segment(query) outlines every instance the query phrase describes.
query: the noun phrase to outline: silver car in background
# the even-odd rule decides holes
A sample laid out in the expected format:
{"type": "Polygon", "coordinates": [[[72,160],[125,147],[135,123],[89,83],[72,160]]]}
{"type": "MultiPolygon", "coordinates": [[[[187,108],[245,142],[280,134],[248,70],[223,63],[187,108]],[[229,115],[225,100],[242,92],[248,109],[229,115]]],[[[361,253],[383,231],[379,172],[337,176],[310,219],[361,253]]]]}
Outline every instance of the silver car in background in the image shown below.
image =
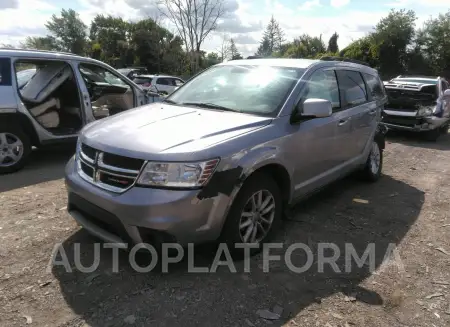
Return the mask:
{"type": "Polygon", "coordinates": [[[214,66],[195,77],[161,103],[143,106],[88,125],[80,134],[76,154],[66,166],[66,183],[68,194],[68,211],[77,222],[93,234],[109,242],[134,244],[144,242],[177,242],[182,245],[220,240],[232,246],[238,243],[265,243],[271,238],[282,218],[284,210],[309,194],[352,172],[359,171],[368,181],[376,181],[381,175],[384,135],[379,129],[380,114],[387,99],[377,71],[367,66],[344,61],[285,59],[254,59],[232,61],[214,66]]]}

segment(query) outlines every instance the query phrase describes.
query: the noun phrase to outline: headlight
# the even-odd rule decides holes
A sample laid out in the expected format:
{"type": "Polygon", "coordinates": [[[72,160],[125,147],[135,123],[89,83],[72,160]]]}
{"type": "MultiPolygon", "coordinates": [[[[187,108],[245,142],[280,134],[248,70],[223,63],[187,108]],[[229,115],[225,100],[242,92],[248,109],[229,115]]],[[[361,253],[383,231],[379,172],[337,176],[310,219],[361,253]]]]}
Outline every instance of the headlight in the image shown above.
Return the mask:
{"type": "Polygon", "coordinates": [[[144,186],[166,187],[181,188],[187,188],[200,187],[206,183],[214,172],[219,162],[219,158],[202,162],[189,162],[184,163],[176,162],[148,162],[141,173],[138,179],[137,184],[144,186]]]}
{"type": "Polygon", "coordinates": [[[424,107],[420,108],[417,112],[416,116],[429,116],[433,114],[433,108],[429,107],[424,107]]]}

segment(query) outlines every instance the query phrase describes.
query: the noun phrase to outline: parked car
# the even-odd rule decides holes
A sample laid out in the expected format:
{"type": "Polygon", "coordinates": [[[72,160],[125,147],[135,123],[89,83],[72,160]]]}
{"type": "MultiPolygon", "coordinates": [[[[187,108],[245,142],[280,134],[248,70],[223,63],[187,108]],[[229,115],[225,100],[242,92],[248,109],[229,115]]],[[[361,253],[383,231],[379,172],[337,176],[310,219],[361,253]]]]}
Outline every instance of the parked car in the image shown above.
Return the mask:
{"type": "Polygon", "coordinates": [[[449,84],[444,78],[440,77],[404,76],[399,76],[384,84],[388,97],[388,103],[384,111],[382,121],[384,125],[393,130],[405,130],[417,132],[422,132],[427,139],[435,141],[441,133],[448,130],[450,122],[450,93],[449,84]]]}
{"type": "Polygon", "coordinates": [[[152,102],[159,100],[159,96],[144,90],[109,66],[99,61],[71,54],[53,52],[8,49],[0,51],[0,173],[13,172],[23,167],[31,150],[32,146],[41,147],[46,145],[76,140],[78,133],[84,125],[97,119],[152,102]]]}
{"type": "Polygon", "coordinates": [[[139,75],[133,80],[136,84],[140,85],[144,88],[154,92],[161,93],[170,94],[174,92],[174,91],[185,83],[181,78],[165,75],[139,75]]]}
{"type": "Polygon", "coordinates": [[[148,74],[148,72],[146,68],[144,67],[129,67],[127,68],[123,68],[117,69],[118,72],[132,80],[138,75],[143,74],[148,74]]]}
{"type": "Polygon", "coordinates": [[[386,100],[386,95],[377,71],[367,66],[348,62],[299,59],[253,59],[227,62],[212,67],[192,79],[160,104],[149,105],[90,124],[84,128],[79,137],[76,154],[66,165],[65,177],[68,194],[68,212],[81,226],[105,241],[131,244],[145,242],[177,242],[182,245],[220,240],[232,246],[237,243],[263,243],[269,241],[281,219],[285,209],[335,180],[356,171],[370,181],[378,180],[382,170],[384,142],[384,130],[379,126],[380,114],[386,100]]]}

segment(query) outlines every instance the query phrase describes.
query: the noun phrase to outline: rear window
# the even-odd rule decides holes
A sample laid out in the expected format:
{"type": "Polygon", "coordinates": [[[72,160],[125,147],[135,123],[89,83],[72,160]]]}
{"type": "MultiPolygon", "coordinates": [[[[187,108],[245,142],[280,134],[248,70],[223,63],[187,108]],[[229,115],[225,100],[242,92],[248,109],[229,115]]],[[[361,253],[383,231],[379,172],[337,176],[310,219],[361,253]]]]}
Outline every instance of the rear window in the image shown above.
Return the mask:
{"type": "Polygon", "coordinates": [[[133,81],[137,84],[143,84],[150,83],[152,82],[152,78],[136,77],[133,81]]]}
{"type": "Polygon", "coordinates": [[[11,72],[11,62],[9,58],[0,58],[0,86],[10,86],[12,85],[11,72]]]}
{"type": "Polygon", "coordinates": [[[381,81],[378,77],[368,74],[363,74],[369,91],[372,97],[372,99],[377,100],[382,100],[385,96],[384,86],[383,86],[381,81]]]}

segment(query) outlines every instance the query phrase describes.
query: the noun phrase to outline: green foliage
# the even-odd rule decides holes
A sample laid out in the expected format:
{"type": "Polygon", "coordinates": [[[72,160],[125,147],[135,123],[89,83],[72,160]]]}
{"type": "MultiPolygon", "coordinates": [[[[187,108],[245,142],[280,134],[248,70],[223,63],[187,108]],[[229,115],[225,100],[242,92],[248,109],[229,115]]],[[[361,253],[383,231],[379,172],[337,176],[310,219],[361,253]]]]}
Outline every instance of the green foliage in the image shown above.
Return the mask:
{"type": "Polygon", "coordinates": [[[21,47],[29,49],[44,50],[50,50],[48,51],[55,50],[57,47],[57,43],[54,37],[50,36],[42,37],[30,37],[29,35],[21,45],[21,47]]]}
{"type": "Polygon", "coordinates": [[[283,50],[285,50],[281,55],[281,57],[290,58],[314,58],[318,56],[318,54],[322,54],[327,51],[324,43],[321,37],[314,37],[304,34],[294,39],[293,42],[283,46],[283,50]]]}
{"type": "Polygon", "coordinates": [[[338,43],[337,43],[339,36],[336,32],[330,37],[328,44],[327,52],[333,53],[337,53],[339,50],[338,43]]]}
{"type": "Polygon", "coordinates": [[[61,16],[52,15],[51,19],[45,25],[47,29],[51,34],[55,41],[55,50],[65,51],[77,54],[84,55],[86,48],[87,27],[81,20],[77,12],[72,9],[67,9],[69,10],[62,9],[61,16]]]}
{"type": "Polygon", "coordinates": [[[242,56],[238,50],[234,40],[231,37],[230,42],[229,50],[230,52],[230,56],[232,60],[242,59],[243,58],[242,56]]]}
{"type": "Polygon", "coordinates": [[[271,57],[275,52],[279,52],[281,48],[284,41],[284,32],[281,28],[278,22],[272,16],[263,34],[263,38],[262,39],[259,47],[255,55],[265,57],[271,57]]]}

